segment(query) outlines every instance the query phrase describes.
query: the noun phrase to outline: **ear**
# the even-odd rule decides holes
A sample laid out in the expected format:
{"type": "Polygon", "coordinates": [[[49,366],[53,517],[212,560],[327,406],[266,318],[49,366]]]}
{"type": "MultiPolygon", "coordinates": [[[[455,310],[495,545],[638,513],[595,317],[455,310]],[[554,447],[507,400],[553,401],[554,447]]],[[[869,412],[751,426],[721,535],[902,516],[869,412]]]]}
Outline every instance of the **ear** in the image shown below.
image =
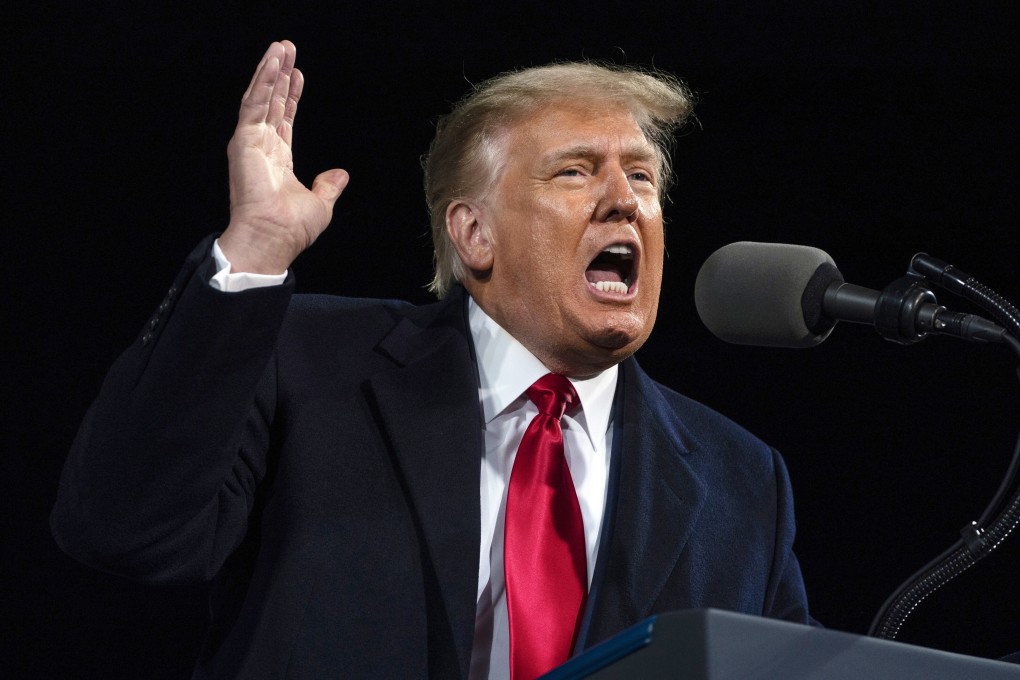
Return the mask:
{"type": "Polygon", "coordinates": [[[448,235],[463,264],[475,274],[488,272],[493,267],[493,253],[489,227],[485,217],[484,208],[477,203],[461,200],[457,200],[450,203],[446,211],[446,226],[448,235]]]}

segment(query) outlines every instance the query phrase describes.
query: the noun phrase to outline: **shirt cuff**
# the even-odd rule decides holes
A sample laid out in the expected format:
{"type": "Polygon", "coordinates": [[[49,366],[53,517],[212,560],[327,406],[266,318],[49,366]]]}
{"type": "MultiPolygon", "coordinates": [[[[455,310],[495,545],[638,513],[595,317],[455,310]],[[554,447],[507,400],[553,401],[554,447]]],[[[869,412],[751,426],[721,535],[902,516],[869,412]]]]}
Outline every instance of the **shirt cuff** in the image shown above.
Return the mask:
{"type": "Polygon", "coordinates": [[[287,276],[287,272],[280,274],[262,274],[242,272],[231,272],[231,265],[220,248],[217,239],[212,245],[212,255],[216,263],[217,271],[210,281],[211,287],[224,292],[239,292],[255,288],[274,286],[283,284],[287,276]]]}

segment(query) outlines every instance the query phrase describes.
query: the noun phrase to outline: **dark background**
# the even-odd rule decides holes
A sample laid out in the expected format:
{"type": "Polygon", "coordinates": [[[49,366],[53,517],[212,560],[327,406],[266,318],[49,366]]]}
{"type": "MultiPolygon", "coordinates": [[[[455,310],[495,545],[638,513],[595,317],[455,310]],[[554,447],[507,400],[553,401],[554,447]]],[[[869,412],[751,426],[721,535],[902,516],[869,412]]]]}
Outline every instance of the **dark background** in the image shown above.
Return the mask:
{"type": "MultiPolygon", "coordinates": [[[[675,162],[680,182],[667,209],[669,255],[658,328],[638,357],[651,375],[733,417],[785,453],[799,506],[798,550],[816,618],[833,628],[860,633],[895,585],[954,540],[960,528],[979,515],[1004,472],[1017,431],[1018,393],[1013,358],[1006,350],[935,337],[910,348],[889,344],[867,327],[841,325],[823,346],[803,351],[732,347],[712,338],[696,318],[691,291],[698,266],[716,248],[738,239],[802,243],[828,250],[849,281],[879,289],[903,273],[913,253],[923,250],[953,262],[1013,300],[1020,300],[1016,279],[1018,10],[1013,2],[599,3],[570,1],[534,5],[318,3],[221,2],[200,10],[183,3],[38,3],[4,14],[2,80],[3,357],[6,377],[3,404],[0,674],[6,677],[186,678],[203,631],[202,588],[147,588],[89,571],[59,553],[46,528],[63,457],[109,363],[136,336],[194,243],[227,223],[226,150],[241,93],[268,42],[285,37],[296,42],[307,85],[296,127],[296,172],[305,180],[336,164],[353,175],[330,229],[295,265],[299,290],[429,301],[430,252],[418,157],[427,149],[435,119],[473,83],[509,68],[562,59],[593,58],[654,65],[682,76],[699,95],[700,126],[680,139],[675,162]]],[[[991,657],[1020,650],[1020,541],[1015,540],[922,605],[900,635],[907,642],[991,657]]],[[[939,301],[972,311],[943,292],[939,301]]]]}

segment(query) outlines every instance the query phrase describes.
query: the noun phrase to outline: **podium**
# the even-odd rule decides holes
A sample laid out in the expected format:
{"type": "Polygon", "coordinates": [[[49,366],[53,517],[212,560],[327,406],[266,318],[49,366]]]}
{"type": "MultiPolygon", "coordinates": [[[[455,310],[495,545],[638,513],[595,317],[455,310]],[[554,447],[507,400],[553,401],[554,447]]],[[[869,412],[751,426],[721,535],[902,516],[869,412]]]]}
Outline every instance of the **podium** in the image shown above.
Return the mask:
{"type": "Polygon", "coordinates": [[[653,616],[590,649],[542,677],[546,680],[614,680],[618,679],[727,680],[975,680],[1020,679],[1020,665],[974,657],[819,628],[712,609],[698,609],[653,616]]]}

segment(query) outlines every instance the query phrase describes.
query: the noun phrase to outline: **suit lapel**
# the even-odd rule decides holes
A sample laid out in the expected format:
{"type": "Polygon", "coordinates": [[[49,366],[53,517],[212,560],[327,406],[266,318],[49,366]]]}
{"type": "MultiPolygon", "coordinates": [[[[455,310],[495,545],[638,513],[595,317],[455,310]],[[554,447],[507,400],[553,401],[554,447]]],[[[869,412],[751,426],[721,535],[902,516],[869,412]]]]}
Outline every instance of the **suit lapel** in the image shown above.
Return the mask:
{"type": "Polygon", "coordinates": [[[378,348],[395,361],[399,367],[373,376],[368,387],[374,397],[382,426],[399,466],[427,553],[426,582],[429,627],[430,661],[444,671],[466,676],[470,661],[476,603],[480,531],[479,500],[480,453],[483,446],[476,368],[469,333],[466,327],[463,295],[457,293],[438,305],[411,310],[378,348]]]}
{"type": "Polygon", "coordinates": [[[641,370],[632,358],[620,365],[623,380],[621,417],[614,421],[615,435],[613,465],[618,466],[618,485],[616,489],[612,534],[599,558],[607,560],[592,614],[592,621],[584,646],[589,646],[648,616],[680,556],[696,522],[705,498],[705,487],[685,458],[697,448],[696,441],[665,402],[658,388],[641,370]]]}

